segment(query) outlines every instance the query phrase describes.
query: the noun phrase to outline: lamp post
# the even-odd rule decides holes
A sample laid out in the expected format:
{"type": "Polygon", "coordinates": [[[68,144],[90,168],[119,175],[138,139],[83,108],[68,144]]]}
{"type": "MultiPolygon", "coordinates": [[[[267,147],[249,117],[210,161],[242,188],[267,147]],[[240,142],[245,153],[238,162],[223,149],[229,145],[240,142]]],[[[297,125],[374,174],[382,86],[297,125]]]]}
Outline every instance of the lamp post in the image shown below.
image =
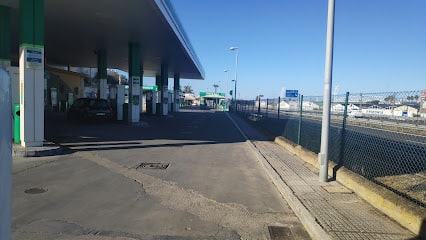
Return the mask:
{"type": "Polygon", "coordinates": [[[231,52],[232,51],[236,51],[236,59],[235,76],[235,81],[234,94],[235,98],[234,96],[235,104],[235,111],[236,109],[237,92],[236,88],[237,86],[238,67],[238,54],[239,48],[237,47],[230,47],[231,52]]]}
{"type": "Polygon", "coordinates": [[[229,94],[229,71],[230,70],[226,69],[223,71],[227,73],[227,77],[226,84],[227,82],[226,94],[229,94]]]}
{"type": "Polygon", "coordinates": [[[220,86],[218,84],[214,84],[213,86],[215,90],[214,94],[215,93],[216,95],[217,91],[217,88],[220,86]]]}
{"type": "MultiPolygon", "coordinates": [[[[230,81],[234,82],[234,87],[236,90],[236,80],[234,79],[230,81]]],[[[233,94],[234,103],[236,100],[235,91],[233,94]]]]}
{"type": "Polygon", "coordinates": [[[325,74],[324,87],[323,114],[322,119],[321,142],[320,153],[318,154],[319,170],[319,182],[328,182],[328,143],[329,139],[330,117],[331,94],[332,78],[333,56],[334,27],[334,6],[335,0],[329,0],[328,3],[327,35],[326,44],[326,55],[325,74]]]}

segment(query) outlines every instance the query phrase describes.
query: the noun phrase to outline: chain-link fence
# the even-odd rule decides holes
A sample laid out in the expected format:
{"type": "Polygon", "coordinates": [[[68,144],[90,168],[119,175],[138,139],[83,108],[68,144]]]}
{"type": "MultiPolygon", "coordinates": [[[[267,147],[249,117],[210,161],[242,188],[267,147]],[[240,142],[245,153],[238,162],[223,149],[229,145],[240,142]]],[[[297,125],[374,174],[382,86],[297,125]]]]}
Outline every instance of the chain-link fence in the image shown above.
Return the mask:
{"type": "MultiPolygon", "coordinates": [[[[426,91],[413,91],[409,92],[394,92],[367,94],[349,94],[332,96],[329,142],[329,159],[374,182],[387,188],[422,207],[426,207],[426,91]]],[[[254,100],[238,100],[237,105],[237,112],[258,124],[276,136],[281,136],[307,149],[316,153],[320,152],[323,97],[319,96],[309,97],[299,95],[299,98],[286,98],[264,99],[258,97],[254,100]]]]}

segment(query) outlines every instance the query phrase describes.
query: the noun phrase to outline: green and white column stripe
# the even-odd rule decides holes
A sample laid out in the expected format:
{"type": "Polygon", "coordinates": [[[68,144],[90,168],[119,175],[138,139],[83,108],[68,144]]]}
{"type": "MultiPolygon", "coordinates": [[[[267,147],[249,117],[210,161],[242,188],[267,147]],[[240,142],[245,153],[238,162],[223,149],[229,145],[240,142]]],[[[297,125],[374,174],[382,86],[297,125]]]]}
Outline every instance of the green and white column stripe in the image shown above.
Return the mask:
{"type": "Polygon", "coordinates": [[[141,52],[139,43],[129,43],[129,117],[129,121],[133,123],[139,122],[140,118],[141,102],[141,88],[142,84],[141,71],[141,56],[140,52],[141,52]]]}
{"type": "Polygon", "coordinates": [[[44,46],[44,0],[20,0],[20,56],[19,65],[20,73],[19,79],[21,124],[20,129],[21,145],[25,147],[34,147],[43,146],[44,136],[44,46]]]}
{"type": "Polygon", "coordinates": [[[107,99],[108,97],[106,93],[107,91],[107,51],[104,49],[101,49],[97,50],[97,61],[98,71],[98,75],[99,85],[98,83],[99,91],[98,89],[99,94],[98,98],[103,99],[107,99]]]}
{"type": "Polygon", "coordinates": [[[180,75],[179,73],[175,73],[174,76],[174,108],[173,106],[174,112],[179,112],[180,100],[180,75]]]}
{"type": "Polygon", "coordinates": [[[168,65],[166,64],[162,64],[161,67],[161,85],[162,87],[160,91],[162,91],[161,96],[161,103],[162,113],[164,116],[168,115],[168,65]]]}

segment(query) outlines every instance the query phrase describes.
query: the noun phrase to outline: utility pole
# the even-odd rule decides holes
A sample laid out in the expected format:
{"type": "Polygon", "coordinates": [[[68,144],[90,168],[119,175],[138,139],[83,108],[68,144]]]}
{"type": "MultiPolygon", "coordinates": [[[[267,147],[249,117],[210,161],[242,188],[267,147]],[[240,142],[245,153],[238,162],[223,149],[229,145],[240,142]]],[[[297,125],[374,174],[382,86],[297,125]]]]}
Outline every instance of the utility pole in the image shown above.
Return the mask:
{"type": "Polygon", "coordinates": [[[333,56],[334,25],[334,10],[335,0],[328,0],[328,13],[327,30],[326,53],[325,73],[324,88],[323,111],[322,122],[321,141],[321,145],[320,152],[318,156],[319,166],[320,164],[319,179],[320,182],[328,182],[328,143],[329,139],[330,117],[331,95],[332,78],[333,56]]]}
{"type": "Polygon", "coordinates": [[[0,128],[0,150],[0,207],[1,211],[0,218],[0,239],[11,239],[11,212],[12,200],[11,196],[12,190],[12,126],[11,82],[9,74],[2,68],[0,68],[0,114],[2,117],[2,121],[3,127],[0,128]]]}

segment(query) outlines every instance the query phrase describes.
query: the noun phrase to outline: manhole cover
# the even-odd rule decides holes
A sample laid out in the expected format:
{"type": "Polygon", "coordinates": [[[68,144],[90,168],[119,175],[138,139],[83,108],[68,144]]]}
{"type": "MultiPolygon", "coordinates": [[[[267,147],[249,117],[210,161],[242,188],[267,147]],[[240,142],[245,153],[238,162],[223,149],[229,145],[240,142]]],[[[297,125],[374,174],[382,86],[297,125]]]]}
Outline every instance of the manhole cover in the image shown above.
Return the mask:
{"type": "Polygon", "coordinates": [[[41,188],[29,188],[31,189],[26,189],[24,192],[28,194],[40,194],[48,191],[47,189],[41,188]]]}
{"type": "Polygon", "coordinates": [[[169,164],[170,163],[142,163],[138,165],[137,165],[136,169],[164,169],[168,168],[169,164]]]}

